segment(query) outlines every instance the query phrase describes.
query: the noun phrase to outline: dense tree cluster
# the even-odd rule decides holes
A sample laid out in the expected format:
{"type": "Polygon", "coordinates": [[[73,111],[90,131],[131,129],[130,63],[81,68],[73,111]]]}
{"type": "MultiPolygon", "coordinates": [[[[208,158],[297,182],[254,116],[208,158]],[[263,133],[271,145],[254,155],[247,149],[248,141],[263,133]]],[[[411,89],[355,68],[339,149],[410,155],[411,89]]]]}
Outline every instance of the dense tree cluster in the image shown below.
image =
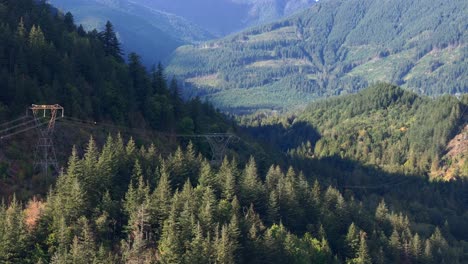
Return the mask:
{"type": "MultiPolygon", "coordinates": [[[[443,159],[448,141],[454,137],[465,124],[468,106],[468,99],[465,94],[459,98],[452,96],[444,96],[434,99],[419,96],[392,85],[381,83],[372,86],[356,94],[333,98],[312,103],[304,110],[291,116],[272,116],[257,114],[240,118],[240,123],[248,127],[254,133],[260,133],[272,143],[277,142],[282,142],[281,149],[296,158],[323,158],[336,156],[341,158],[354,160],[364,164],[380,166],[388,171],[423,174],[436,170],[444,163],[451,162],[443,159]],[[281,138],[281,134],[288,135],[281,138]]],[[[461,169],[453,177],[467,177],[466,170],[461,169]]],[[[465,153],[461,158],[467,158],[465,153]]]]}
{"type": "Polygon", "coordinates": [[[377,207],[367,207],[350,193],[344,195],[336,188],[307,180],[303,174],[291,168],[285,170],[273,165],[265,175],[259,175],[253,157],[243,167],[234,160],[225,159],[219,170],[213,167],[189,145],[184,149],[180,148],[170,156],[162,158],[156,145],[137,147],[131,138],[127,143],[118,135],[109,139],[100,150],[91,137],[82,158],[74,150],[66,168],[44,200],[31,199],[25,207],[13,197],[9,203],[0,206],[0,261],[7,263],[262,263],[385,263],[391,262],[426,263],[459,263],[462,257],[460,245],[453,238],[448,224],[418,233],[415,228],[419,223],[411,221],[408,215],[393,210],[382,199],[377,207]]]}

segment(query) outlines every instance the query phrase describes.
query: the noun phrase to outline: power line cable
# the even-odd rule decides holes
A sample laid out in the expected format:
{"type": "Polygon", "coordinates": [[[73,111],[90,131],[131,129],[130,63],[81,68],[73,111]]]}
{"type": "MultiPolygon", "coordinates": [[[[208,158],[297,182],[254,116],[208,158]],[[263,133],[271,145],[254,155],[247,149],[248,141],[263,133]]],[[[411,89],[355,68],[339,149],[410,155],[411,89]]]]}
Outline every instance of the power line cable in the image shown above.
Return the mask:
{"type": "Polygon", "coordinates": [[[0,127],[3,127],[9,125],[18,121],[20,121],[24,119],[29,118],[29,116],[23,116],[19,118],[18,118],[14,120],[13,120],[0,124],[0,127]]]}

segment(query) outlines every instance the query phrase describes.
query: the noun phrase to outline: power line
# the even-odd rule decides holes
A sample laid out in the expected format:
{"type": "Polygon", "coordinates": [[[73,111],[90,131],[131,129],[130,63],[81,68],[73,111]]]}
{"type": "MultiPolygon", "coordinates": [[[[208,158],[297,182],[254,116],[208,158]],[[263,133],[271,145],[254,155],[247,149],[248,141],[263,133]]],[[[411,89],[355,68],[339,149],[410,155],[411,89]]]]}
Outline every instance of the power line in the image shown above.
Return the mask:
{"type": "Polygon", "coordinates": [[[86,120],[82,120],[77,118],[69,117],[64,117],[64,121],[68,122],[72,122],[79,126],[83,125],[89,127],[101,126],[110,128],[114,129],[131,131],[145,135],[152,134],[160,136],[176,138],[198,138],[205,139],[208,143],[210,147],[212,156],[211,163],[214,165],[220,165],[222,162],[226,153],[227,147],[230,143],[233,143],[241,139],[234,134],[230,133],[219,133],[197,134],[179,134],[162,132],[148,129],[144,129],[125,127],[107,123],[86,120]]]}
{"type": "Polygon", "coordinates": [[[31,120],[15,125],[4,129],[0,131],[0,135],[1,134],[8,131],[13,130],[19,127],[27,125],[31,123],[34,123],[35,122],[34,118],[33,120],[31,120]]]}
{"type": "Polygon", "coordinates": [[[10,121],[0,124],[0,127],[6,126],[16,122],[24,119],[29,118],[29,116],[25,115],[27,116],[23,116],[14,120],[10,121]]]}

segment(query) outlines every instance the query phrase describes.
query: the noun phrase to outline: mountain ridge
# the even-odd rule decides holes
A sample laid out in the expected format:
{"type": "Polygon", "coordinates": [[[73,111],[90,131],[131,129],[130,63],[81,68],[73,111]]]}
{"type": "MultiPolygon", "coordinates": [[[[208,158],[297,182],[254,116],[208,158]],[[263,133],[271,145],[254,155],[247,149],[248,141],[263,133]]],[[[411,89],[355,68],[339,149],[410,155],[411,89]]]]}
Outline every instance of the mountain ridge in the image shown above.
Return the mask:
{"type": "MultiPolygon", "coordinates": [[[[134,52],[141,54],[144,62],[149,67],[160,61],[165,62],[169,54],[181,45],[197,43],[225,35],[262,22],[268,22],[294,11],[302,9],[315,1],[309,0],[289,0],[284,3],[297,2],[301,3],[287,10],[275,12],[271,18],[260,20],[256,22],[249,18],[249,9],[259,5],[251,1],[247,3],[229,0],[219,1],[208,0],[193,2],[179,2],[132,0],[82,0],[78,1],[58,0],[49,1],[65,12],[72,11],[78,24],[82,24],[88,30],[101,29],[108,19],[115,25],[120,39],[127,53],[134,52]]],[[[269,6],[268,3],[281,0],[269,0],[262,5],[269,6]]],[[[267,11],[258,10],[259,16],[267,11]]]]}
{"type": "Polygon", "coordinates": [[[468,8],[464,1],[427,1],[409,2],[400,0],[392,3],[369,0],[331,0],[319,2],[307,10],[283,20],[244,31],[222,39],[201,44],[181,47],[176,50],[169,63],[168,71],[184,80],[189,94],[208,98],[224,109],[231,111],[244,108],[260,109],[265,108],[282,109],[298,105],[303,105],[313,99],[355,92],[377,81],[391,82],[422,94],[431,95],[468,92],[467,56],[468,52],[466,32],[468,16],[462,11],[468,8]],[[259,94],[258,103],[249,94],[259,94]]]}

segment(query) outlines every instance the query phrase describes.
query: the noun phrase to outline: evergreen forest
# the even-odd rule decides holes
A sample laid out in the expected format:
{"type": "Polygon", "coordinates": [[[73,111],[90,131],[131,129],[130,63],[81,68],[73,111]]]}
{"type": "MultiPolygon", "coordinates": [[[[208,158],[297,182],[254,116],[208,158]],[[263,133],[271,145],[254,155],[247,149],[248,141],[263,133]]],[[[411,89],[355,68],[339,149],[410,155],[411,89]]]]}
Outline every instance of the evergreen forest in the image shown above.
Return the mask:
{"type": "Polygon", "coordinates": [[[405,1],[351,0],[327,0],[318,2],[305,11],[280,21],[246,30],[222,39],[178,48],[172,57],[167,70],[183,80],[186,94],[206,97],[220,108],[239,113],[251,112],[260,109],[289,110],[298,106],[303,106],[312,100],[357,92],[374,83],[385,82],[401,86],[416,93],[429,96],[467,92],[467,14],[468,4],[462,0],[447,1],[441,0],[405,1]]]}
{"type": "Polygon", "coordinates": [[[0,125],[22,115],[30,104],[61,103],[67,117],[56,122],[62,133],[54,139],[60,144],[58,158],[62,168],[52,177],[45,177],[33,169],[33,156],[29,148],[36,143],[33,136],[17,135],[7,140],[0,137],[0,263],[36,264],[41,263],[73,264],[150,263],[395,263],[468,263],[468,257],[468,155],[463,147],[467,137],[468,101],[466,94],[457,97],[449,95],[430,98],[387,83],[376,83],[355,94],[345,95],[313,102],[303,109],[284,114],[267,111],[245,116],[230,116],[197,97],[188,100],[182,95],[183,83],[168,75],[161,64],[146,69],[137,53],[124,54],[111,20],[100,30],[87,31],[75,24],[72,13],[64,14],[44,1],[28,0],[0,0],[0,125]],[[239,140],[230,145],[221,164],[212,163],[213,154],[207,144],[189,136],[208,134],[231,133],[239,140]],[[93,128],[66,126],[66,119],[89,120],[93,128]],[[101,123],[117,129],[109,130],[100,128],[101,123]]]}

